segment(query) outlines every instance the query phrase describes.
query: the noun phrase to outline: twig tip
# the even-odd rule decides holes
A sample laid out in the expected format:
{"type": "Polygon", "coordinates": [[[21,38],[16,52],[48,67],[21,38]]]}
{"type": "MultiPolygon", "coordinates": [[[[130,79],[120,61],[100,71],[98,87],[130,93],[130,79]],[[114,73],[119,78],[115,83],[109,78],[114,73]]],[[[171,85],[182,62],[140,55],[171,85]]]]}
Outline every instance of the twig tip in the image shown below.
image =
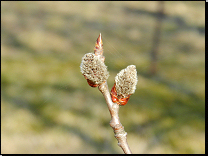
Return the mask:
{"type": "Polygon", "coordinates": [[[94,54],[97,55],[103,55],[103,44],[102,40],[101,33],[100,33],[96,41],[94,49],[94,54]]]}

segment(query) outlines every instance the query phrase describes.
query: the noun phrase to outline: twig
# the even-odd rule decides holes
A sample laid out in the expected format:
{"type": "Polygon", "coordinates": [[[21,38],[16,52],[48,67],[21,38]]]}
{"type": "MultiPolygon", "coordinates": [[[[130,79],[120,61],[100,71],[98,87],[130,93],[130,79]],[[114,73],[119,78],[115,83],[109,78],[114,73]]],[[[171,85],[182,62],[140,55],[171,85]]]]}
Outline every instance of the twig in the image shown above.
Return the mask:
{"type": "Polygon", "coordinates": [[[115,78],[115,82],[113,87],[111,90],[111,95],[108,88],[107,79],[109,76],[109,74],[107,70],[107,66],[104,64],[105,58],[103,55],[103,45],[102,41],[101,34],[100,34],[96,42],[94,50],[94,54],[92,53],[88,53],[83,56],[81,65],[80,66],[81,71],[88,83],[91,87],[98,87],[98,88],[104,96],[110,112],[111,116],[110,126],[113,128],[118,144],[121,147],[125,154],[130,154],[132,153],[128,145],[127,140],[127,134],[124,129],[119,119],[119,105],[126,105],[131,95],[135,92],[137,81],[137,76],[136,67],[135,65],[131,65],[124,69],[119,72],[115,78]]]}
{"type": "Polygon", "coordinates": [[[132,153],[127,142],[127,132],[125,132],[124,128],[121,123],[119,119],[119,114],[118,116],[119,110],[119,105],[117,103],[113,103],[111,99],[111,97],[108,88],[107,82],[106,82],[102,84],[97,88],[100,90],[104,97],[108,106],[108,108],[110,112],[111,117],[110,126],[113,128],[115,135],[116,140],[117,138],[118,144],[122,149],[125,154],[132,154],[132,153]]]}

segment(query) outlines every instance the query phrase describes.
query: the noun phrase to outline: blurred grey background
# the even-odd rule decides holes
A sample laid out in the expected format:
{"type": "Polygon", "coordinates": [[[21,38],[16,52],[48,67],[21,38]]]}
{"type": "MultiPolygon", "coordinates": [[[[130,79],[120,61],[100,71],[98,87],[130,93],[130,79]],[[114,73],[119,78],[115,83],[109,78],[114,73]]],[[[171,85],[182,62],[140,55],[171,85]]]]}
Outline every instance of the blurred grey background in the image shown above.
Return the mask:
{"type": "Polygon", "coordinates": [[[131,97],[127,105],[121,107],[119,113],[121,122],[128,134],[128,143],[133,153],[205,153],[205,2],[150,2],[36,2],[9,2],[3,1],[1,5],[1,140],[2,154],[11,153],[62,153],[123,153],[117,143],[112,129],[109,125],[110,115],[104,99],[98,89],[89,87],[80,70],[81,59],[85,53],[92,52],[98,35],[102,33],[105,59],[110,75],[108,80],[109,90],[113,85],[115,76],[122,69],[131,64],[136,65],[138,74],[137,90],[131,97]]]}

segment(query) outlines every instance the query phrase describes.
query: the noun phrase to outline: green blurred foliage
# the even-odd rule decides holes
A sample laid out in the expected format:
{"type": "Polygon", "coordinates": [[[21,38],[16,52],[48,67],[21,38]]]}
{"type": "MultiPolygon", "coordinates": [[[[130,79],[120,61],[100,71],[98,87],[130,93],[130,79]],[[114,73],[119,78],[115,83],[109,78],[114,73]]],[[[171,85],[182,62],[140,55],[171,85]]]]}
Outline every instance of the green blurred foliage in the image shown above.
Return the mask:
{"type": "Polygon", "coordinates": [[[128,134],[128,141],[133,153],[205,153],[205,2],[165,2],[165,17],[163,21],[161,39],[159,49],[158,74],[153,77],[149,76],[150,56],[154,27],[156,20],[157,2],[50,2],[1,2],[1,80],[1,144],[2,154],[9,153],[124,153],[118,146],[112,130],[109,125],[110,117],[105,101],[98,89],[89,87],[85,79],[81,74],[79,66],[83,55],[89,52],[93,52],[95,42],[100,32],[102,33],[104,48],[105,62],[110,73],[108,81],[109,89],[113,86],[115,75],[122,69],[131,64],[136,65],[138,74],[138,83],[136,92],[131,97],[127,105],[120,108],[120,120],[128,134]]]}

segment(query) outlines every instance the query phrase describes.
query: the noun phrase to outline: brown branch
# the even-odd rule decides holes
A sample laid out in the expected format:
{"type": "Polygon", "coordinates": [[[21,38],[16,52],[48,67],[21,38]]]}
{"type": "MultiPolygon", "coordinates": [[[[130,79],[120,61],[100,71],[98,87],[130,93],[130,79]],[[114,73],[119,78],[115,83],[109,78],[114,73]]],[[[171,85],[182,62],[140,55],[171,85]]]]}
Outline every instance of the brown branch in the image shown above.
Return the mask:
{"type": "Polygon", "coordinates": [[[108,106],[108,108],[110,112],[111,117],[110,126],[113,128],[115,135],[116,140],[117,138],[118,144],[122,149],[125,154],[132,154],[132,153],[127,142],[127,132],[125,132],[124,128],[121,123],[119,119],[119,114],[118,116],[119,110],[119,105],[117,103],[113,103],[111,99],[111,97],[109,91],[107,82],[105,82],[98,87],[98,88],[103,95],[105,99],[108,106]]]}

